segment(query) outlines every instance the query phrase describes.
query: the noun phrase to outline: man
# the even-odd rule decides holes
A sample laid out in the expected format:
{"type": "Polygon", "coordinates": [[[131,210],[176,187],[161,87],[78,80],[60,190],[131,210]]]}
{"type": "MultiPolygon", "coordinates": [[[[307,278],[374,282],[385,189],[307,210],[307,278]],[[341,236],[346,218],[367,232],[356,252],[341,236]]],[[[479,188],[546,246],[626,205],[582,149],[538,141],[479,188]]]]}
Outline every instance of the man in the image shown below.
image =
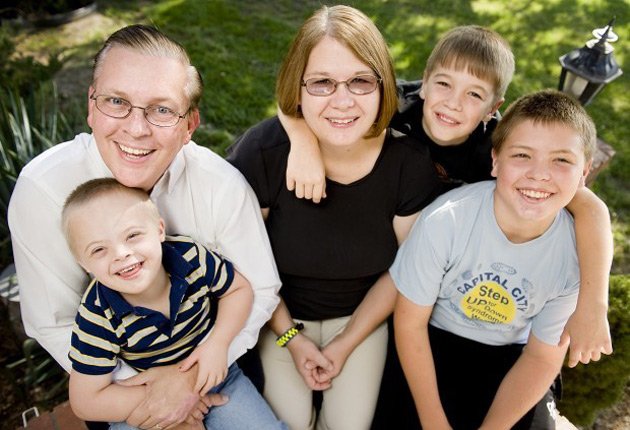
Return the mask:
{"type": "MultiPolygon", "coordinates": [[[[192,135],[199,123],[198,103],[202,93],[201,79],[183,48],[157,30],[135,24],[119,30],[108,39],[95,58],[93,81],[88,93],[88,123],[94,134],[81,134],[44,152],[25,167],[19,177],[9,208],[9,221],[20,288],[22,315],[27,333],[39,341],[67,371],[71,368],[69,359],[70,333],[81,297],[89,280],[87,275],[75,261],[64,240],[60,222],[63,203],[70,192],[86,180],[101,177],[113,177],[125,185],[145,189],[158,207],[171,233],[188,235],[204,245],[225,255],[250,282],[254,291],[254,306],[245,327],[232,343],[228,353],[230,364],[256,343],[259,329],[270,317],[278,302],[277,294],[280,283],[255,196],[240,174],[216,154],[191,142],[192,135]]],[[[180,422],[195,410],[197,418],[204,407],[193,390],[196,372],[181,373],[175,365],[149,370],[131,382],[151,386],[145,402],[128,419],[129,424],[142,427],[159,415],[161,425],[180,422]]],[[[207,404],[221,403],[221,397],[200,399],[207,404]]]]}

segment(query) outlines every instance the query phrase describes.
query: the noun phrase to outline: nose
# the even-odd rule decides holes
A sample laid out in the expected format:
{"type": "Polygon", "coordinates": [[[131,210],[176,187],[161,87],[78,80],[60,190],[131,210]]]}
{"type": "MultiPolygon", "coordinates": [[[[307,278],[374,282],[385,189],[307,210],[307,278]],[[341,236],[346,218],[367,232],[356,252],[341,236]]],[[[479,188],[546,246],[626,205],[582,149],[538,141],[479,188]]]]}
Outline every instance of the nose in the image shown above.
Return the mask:
{"type": "Polygon", "coordinates": [[[141,137],[150,134],[151,130],[150,124],[145,117],[144,109],[140,108],[134,106],[131,111],[127,117],[123,119],[125,131],[130,135],[134,137],[141,137]]]}
{"type": "Polygon", "coordinates": [[[447,95],[449,96],[445,99],[444,103],[449,109],[457,111],[461,111],[462,107],[462,94],[459,93],[461,92],[456,91],[452,91],[447,95]]]}
{"type": "Polygon", "coordinates": [[[547,181],[550,179],[551,173],[549,164],[544,160],[538,160],[534,159],[530,164],[530,167],[527,173],[527,177],[534,180],[539,181],[547,181]]]}
{"type": "Polygon", "coordinates": [[[331,96],[330,103],[335,108],[344,110],[353,107],[355,103],[354,95],[348,90],[346,83],[338,83],[336,90],[331,96]]]}
{"type": "Polygon", "coordinates": [[[131,249],[125,243],[121,243],[116,246],[115,247],[115,253],[114,255],[116,260],[121,261],[125,259],[131,255],[132,253],[131,249]]]}

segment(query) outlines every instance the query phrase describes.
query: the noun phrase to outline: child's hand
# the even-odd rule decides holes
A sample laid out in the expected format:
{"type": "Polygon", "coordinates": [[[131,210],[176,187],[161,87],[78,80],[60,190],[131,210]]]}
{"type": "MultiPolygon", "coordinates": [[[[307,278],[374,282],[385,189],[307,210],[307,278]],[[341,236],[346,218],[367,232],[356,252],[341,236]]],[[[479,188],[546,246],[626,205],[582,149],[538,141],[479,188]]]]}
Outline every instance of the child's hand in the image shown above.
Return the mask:
{"type": "Polygon", "coordinates": [[[569,360],[568,363],[569,367],[574,367],[580,362],[587,364],[591,361],[598,361],[601,357],[601,353],[609,355],[613,352],[612,344],[606,312],[598,313],[579,311],[579,307],[571,316],[567,322],[563,331],[559,345],[562,346],[569,342],[570,348],[569,360]]]}
{"type": "Polygon", "coordinates": [[[318,368],[315,378],[318,382],[322,383],[329,382],[340,374],[348,357],[352,351],[345,343],[342,336],[338,335],[322,349],[322,353],[332,364],[332,369],[318,368]]]}
{"type": "Polygon", "coordinates": [[[326,197],[325,189],[326,185],[326,174],[321,152],[317,138],[303,119],[287,117],[279,107],[277,111],[278,117],[291,142],[290,152],[288,158],[286,176],[286,186],[289,191],[295,191],[296,197],[310,199],[315,203],[319,203],[321,199],[326,197]]]}
{"type": "Polygon", "coordinates": [[[194,390],[201,395],[205,395],[208,391],[223,381],[227,375],[227,349],[214,344],[213,345],[208,339],[205,343],[197,347],[182,363],[180,367],[180,371],[184,372],[190,369],[196,362],[199,366],[197,380],[194,390]]]}
{"type": "Polygon", "coordinates": [[[325,189],[326,185],[325,171],[319,150],[315,151],[308,151],[306,145],[302,148],[298,149],[292,149],[289,154],[286,177],[286,184],[289,191],[295,191],[296,197],[301,198],[312,199],[314,203],[319,203],[321,199],[326,197],[325,189]]]}

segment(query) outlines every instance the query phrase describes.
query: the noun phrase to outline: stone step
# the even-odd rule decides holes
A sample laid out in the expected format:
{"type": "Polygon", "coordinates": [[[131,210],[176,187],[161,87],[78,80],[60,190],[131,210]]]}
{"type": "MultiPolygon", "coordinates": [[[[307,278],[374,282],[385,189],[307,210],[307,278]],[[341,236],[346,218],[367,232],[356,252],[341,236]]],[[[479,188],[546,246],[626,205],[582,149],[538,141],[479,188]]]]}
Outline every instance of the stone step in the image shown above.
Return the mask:
{"type": "Polygon", "coordinates": [[[88,430],[85,422],[76,417],[73,412],[68,401],[56,406],[51,412],[45,412],[36,417],[32,418],[26,423],[26,427],[19,427],[15,430],[88,430]]]}

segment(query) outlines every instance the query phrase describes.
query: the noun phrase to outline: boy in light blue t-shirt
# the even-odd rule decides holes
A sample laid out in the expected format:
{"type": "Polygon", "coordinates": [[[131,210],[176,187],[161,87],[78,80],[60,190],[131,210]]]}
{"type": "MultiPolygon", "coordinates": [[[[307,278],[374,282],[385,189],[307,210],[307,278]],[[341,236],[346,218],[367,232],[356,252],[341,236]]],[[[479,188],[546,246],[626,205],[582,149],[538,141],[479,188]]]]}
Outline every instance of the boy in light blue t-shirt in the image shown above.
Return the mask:
{"type": "Polygon", "coordinates": [[[580,105],[568,96],[555,91],[542,91],[520,98],[509,108],[493,134],[493,175],[497,180],[468,185],[442,196],[425,209],[400,249],[390,273],[400,293],[394,315],[397,350],[423,427],[461,430],[499,428],[554,429],[555,408],[549,388],[561,368],[567,345],[558,346],[564,325],[574,310],[578,298],[579,272],[573,219],[564,208],[584,182],[594,151],[596,134],[594,124],[580,105]]]}

